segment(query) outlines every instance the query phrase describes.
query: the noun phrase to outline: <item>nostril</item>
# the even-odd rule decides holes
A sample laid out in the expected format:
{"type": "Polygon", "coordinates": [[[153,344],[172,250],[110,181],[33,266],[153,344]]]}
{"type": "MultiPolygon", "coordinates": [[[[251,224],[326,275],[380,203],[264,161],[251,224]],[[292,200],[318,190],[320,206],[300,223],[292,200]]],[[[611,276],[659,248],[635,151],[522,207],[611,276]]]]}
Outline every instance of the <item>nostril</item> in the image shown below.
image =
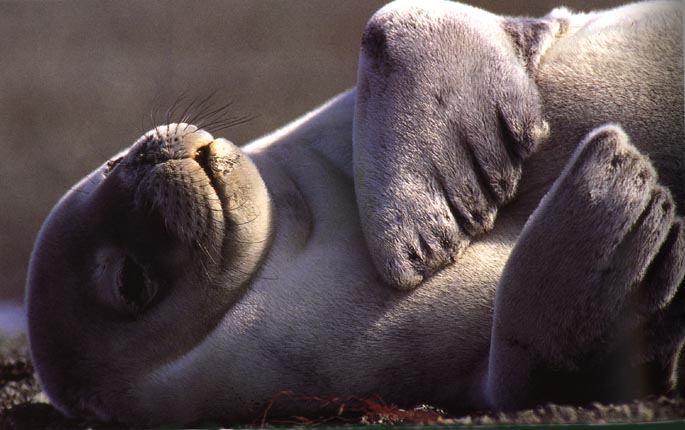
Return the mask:
{"type": "Polygon", "coordinates": [[[194,160],[195,160],[210,179],[211,181],[213,177],[212,166],[212,158],[213,154],[210,148],[210,144],[209,143],[198,148],[195,152],[194,160]]]}
{"type": "Polygon", "coordinates": [[[210,153],[209,148],[209,144],[207,144],[197,149],[195,153],[194,158],[200,165],[205,166],[206,166],[209,160],[210,153]]]}

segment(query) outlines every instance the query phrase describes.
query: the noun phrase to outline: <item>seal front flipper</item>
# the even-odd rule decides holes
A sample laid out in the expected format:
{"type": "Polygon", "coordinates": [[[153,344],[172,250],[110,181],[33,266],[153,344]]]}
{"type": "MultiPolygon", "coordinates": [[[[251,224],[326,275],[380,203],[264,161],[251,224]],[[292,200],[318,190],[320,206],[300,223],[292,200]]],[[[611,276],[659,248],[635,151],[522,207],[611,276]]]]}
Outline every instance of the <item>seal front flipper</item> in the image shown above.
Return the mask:
{"type": "Polygon", "coordinates": [[[556,21],[503,18],[466,5],[437,1],[414,4],[399,1],[386,6],[374,15],[367,25],[361,47],[354,129],[354,159],[355,185],[363,231],[376,267],[386,282],[400,288],[414,288],[430,275],[453,261],[472,239],[492,228],[498,207],[512,199],[520,178],[522,162],[548,133],[542,117],[540,99],[532,74],[541,53],[560,28],[556,21]]]}
{"type": "Polygon", "coordinates": [[[676,216],[670,193],[658,184],[656,174],[648,159],[642,156],[630,143],[626,134],[617,126],[609,125],[593,131],[579,147],[560,176],[526,224],[507,263],[497,289],[486,390],[491,406],[501,409],[522,408],[549,401],[580,404],[591,401],[617,401],[673,388],[675,360],[684,340],[685,292],[682,286],[685,273],[685,236],[682,219],[676,216]]]}

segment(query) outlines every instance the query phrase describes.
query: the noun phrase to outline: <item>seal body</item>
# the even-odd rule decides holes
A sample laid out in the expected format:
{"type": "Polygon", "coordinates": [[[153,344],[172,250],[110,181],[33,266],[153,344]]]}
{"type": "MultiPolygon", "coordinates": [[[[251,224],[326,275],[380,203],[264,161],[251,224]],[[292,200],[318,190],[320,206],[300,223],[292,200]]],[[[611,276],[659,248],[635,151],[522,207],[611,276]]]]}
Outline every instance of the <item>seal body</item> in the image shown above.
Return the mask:
{"type": "MultiPolygon", "coordinates": [[[[286,127],[241,149],[183,122],[156,128],[83,180],[58,203],[41,229],[31,260],[27,294],[31,351],[41,384],[54,404],[67,414],[91,416],[101,420],[150,425],[250,421],[264,412],[274,395],[286,389],[306,396],[368,397],[377,394],[386,401],[405,406],[427,403],[457,411],[484,408],[510,409],[547,401],[609,400],[672,388],[675,360],[685,335],[679,324],[685,301],[679,287],[685,274],[685,235],[675,207],[681,204],[682,165],[644,157],[663,150],[682,163],[682,107],[656,97],[664,116],[648,116],[649,107],[621,110],[610,92],[602,93],[603,102],[592,103],[564,82],[584,81],[587,61],[605,61],[588,55],[565,66],[577,45],[593,47],[586,20],[565,36],[582,38],[564,48],[562,36],[539,55],[536,74],[551,147],[542,147],[523,164],[518,195],[474,241],[460,249],[457,261],[424,277],[418,289],[392,289],[374,263],[365,216],[372,188],[356,186],[375,167],[357,158],[360,98],[372,100],[359,89],[346,92],[286,127]],[[645,143],[643,129],[664,127],[663,140],[645,143]],[[591,383],[585,391],[572,384],[580,376],[591,383]],[[565,121],[564,107],[573,105],[574,121],[565,121]],[[622,125],[600,126],[609,119],[622,125]]],[[[634,18],[653,29],[656,15],[674,29],[673,4],[654,3],[642,12],[639,5],[595,15],[592,22],[614,22],[616,31],[633,26],[634,18]]],[[[680,77],[654,85],[656,94],[682,94],[682,44],[677,63],[661,66],[680,77]]],[[[299,415],[312,405],[277,403],[270,410],[270,417],[299,415]]],[[[444,7],[477,14],[479,25],[488,26],[492,16],[459,4],[444,7]]],[[[400,3],[392,22],[414,19],[400,3]]],[[[616,87],[637,85],[621,76],[612,78],[616,87]]],[[[452,213],[434,225],[461,220],[452,213]]],[[[533,114],[530,126],[546,130],[533,114]]],[[[412,258],[431,249],[420,244],[412,258]]]]}

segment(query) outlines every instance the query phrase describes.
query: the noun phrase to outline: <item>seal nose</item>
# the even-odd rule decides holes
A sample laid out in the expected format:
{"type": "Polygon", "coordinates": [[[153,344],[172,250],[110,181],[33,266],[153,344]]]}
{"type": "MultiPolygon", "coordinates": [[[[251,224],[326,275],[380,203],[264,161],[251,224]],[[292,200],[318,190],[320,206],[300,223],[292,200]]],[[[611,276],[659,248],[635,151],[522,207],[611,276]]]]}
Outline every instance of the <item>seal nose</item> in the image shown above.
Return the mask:
{"type": "Polygon", "coordinates": [[[213,178],[218,174],[225,175],[231,171],[240,158],[240,154],[230,142],[223,138],[219,138],[210,142],[206,145],[198,147],[195,152],[194,160],[198,163],[207,174],[208,177],[213,178]]]}
{"type": "Polygon", "coordinates": [[[180,123],[178,124],[173,124],[157,127],[156,133],[162,141],[162,145],[166,146],[176,156],[173,158],[195,158],[204,153],[214,138],[210,133],[191,124],[180,123]]]}
{"type": "Polygon", "coordinates": [[[194,158],[197,163],[206,171],[209,163],[209,159],[211,155],[211,142],[207,144],[198,147],[193,154],[192,158],[194,158]]]}
{"type": "Polygon", "coordinates": [[[137,143],[129,156],[135,161],[144,162],[158,163],[174,159],[182,159],[187,158],[196,159],[203,154],[204,150],[214,141],[214,137],[208,132],[193,125],[184,123],[173,123],[171,124],[159,126],[145,134],[137,143]]]}

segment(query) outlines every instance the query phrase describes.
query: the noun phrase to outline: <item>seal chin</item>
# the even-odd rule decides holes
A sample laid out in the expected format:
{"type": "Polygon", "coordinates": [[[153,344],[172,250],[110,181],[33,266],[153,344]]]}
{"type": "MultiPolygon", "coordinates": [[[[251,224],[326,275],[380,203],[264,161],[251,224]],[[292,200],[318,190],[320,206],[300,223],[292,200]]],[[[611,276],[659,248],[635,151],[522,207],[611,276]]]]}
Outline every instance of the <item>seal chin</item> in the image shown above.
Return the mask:
{"type": "Polygon", "coordinates": [[[40,381],[54,404],[67,414],[103,417],[101,404],[114,414],[131,415],[125,401],[140,379],[172,358],[182,356],[204,340],[234,303],[243,295],[269,249],[273,226],[271,201],[262,177],[250,159],[236,146],[192,125],[181,123],[161,126],[149,131],[131,146],[84,179],[60,200],[42,227],[30,263],[26,297],[32,358],[40,381]],[[74,369],[74,362],[82,363],[77,373],[74,369]]]}

